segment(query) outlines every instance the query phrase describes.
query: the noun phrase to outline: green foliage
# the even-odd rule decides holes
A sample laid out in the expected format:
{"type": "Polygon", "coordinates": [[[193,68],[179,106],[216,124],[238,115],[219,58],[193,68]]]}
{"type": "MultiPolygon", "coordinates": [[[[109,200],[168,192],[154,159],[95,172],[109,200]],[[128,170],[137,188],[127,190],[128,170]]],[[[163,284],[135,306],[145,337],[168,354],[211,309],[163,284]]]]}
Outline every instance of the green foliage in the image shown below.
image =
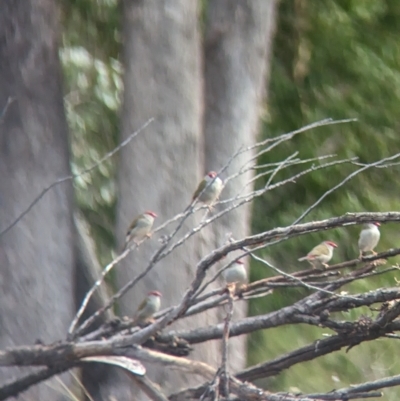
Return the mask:
{"type": "Polygon", "coordinates": [[[63,7],[64,33],[64,46],[81,46],[88,50],[95,58],[101,59],[108,64],[109,58],[118,59],[120,54],[121,42],[120,12],[117,0],[65,0],[61,3],[63,7]]]}
{"type": "MultiPolygon", "coordinates": [[[[120,48],[117,1],[113,0],[75,0],[64,3],[64,20],[66,28],[60,53],[64,70],[65,88],[65,105],[71,136],[72,170],[74,174],[78,174],[92,166],[117,145],[118,113],[120,102],[120,95],[122,88],[122,67],[118,60],[120,48]]],[[[114,244],[114,217],[116,197],[115,176],[115,158],[108,160],[89,173],[75,179],[77,203],[92,227],[92,234],[97,244],[101,263],[106,263],[110,256],[110,250],[114,244]]]]}
{"type": "MultiPolygon", "coordinates": [[[[268,119],[265,123],[264,137],[271,137],[328,117],[336,119],[357,118],[358,122],[315,129],[282,144],[271,154],[267,154],[260,159],[260,164],[282,160],[297,150],[301,159],[335,153],[339,158],[358,157],[360,162],[372,162],[399,152],[399,125],[398,114],[400,95],[399,23],[400,3],[392,0],[357,1],[342,0],[300,1],[282,0],[280,5],[269,92],[268,119]]],[[[387,340],[355,347],[347,354],[343,351],[292,368],[266,383],[269,390],[282,390],[294,385],[304,392],[326,390],[398,373],[400,367],[394,352],[395,343],[387,340]]],[[[253,230],[259,232],[273,227],[291,224],[302,212],[330,188],[338,183],[358,167],[348,164],[317,171],[267,194],[255,203],[253,230]]],[[[348,212],[398,210],[397,166],[385,169],[369,169],[329,196],[305,218],[303,222],[326,218],[348,212]]],[[[331,239],[339,244],[333,263],[357,256],[357,240],[360,227],[353,227],[299,237],[267,249],[260,254],[287,272],[307,267],[296,261],[322,240],[331,239]]],[[[280,328],[252,336],[249,341],[249,362],[253,364],[315,341],[325,330],[297,326],[280,328]]],[[[280,291],[262,300],[254,300],[249,308],[251,314],[275,310],[300,298],[306,293],[300,290],[280,291]]],[[[386,224],[381,228],[382,238],[377,250],[382,250],[398,246],[398,225],[386,224]]],[[[386,276],[345,287],[346,291],[358,292],[382,286],[395,286],[393,276],[386,276]]],[[[273,274],[264,267],[254,262],[252,266],[252,281],[273,274]]],[[[294,174],[299,169],[294,167],[277,177],[274,181],[294,174]]],[[[385,400],[394,400],[396,390],[387,390],[385,400]]],[[[372,314],[368,309],[358,313],[372,314]]]]}

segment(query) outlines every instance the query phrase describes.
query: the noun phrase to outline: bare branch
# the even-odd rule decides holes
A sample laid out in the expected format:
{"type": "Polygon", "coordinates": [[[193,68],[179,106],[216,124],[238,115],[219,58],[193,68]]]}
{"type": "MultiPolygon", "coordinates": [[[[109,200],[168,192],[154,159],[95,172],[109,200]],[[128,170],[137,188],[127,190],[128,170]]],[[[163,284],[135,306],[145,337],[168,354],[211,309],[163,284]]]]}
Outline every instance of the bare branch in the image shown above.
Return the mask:
{"type": "MultiPolygon", "coordinates": [[[[183,244],[188,239],[207,225],[229,211],[240,206],[241,204],[249,202],[254,196],[259,196],[265,191],[270,189],[270,183],[277,172],[289,161],[296,155],[294,154],[279,164],[273,173],[263,191],[255,191],[253,195],[238,204],[234,204],[231,208],[225,209],[222,213],[212,218],[202,222],[199,226],[194,228],[164,252],[165,247],[176,234],[186,219],[193,211],[193,207],[196,201],[195,201],[186,209],[181,218],[177,228],[167,237],[164,243],[158,251],[153,256],[148,266],[143,273],[138,276],[125,285],[118,293],[114,295],[107,305],[106,305],[86,320],[76,332],[75,337],[83,332],[87,328],[106,310],[110,308],[112,304],[129,290],[153,268],[155,264],[168,255],[175,249],[183,244]]],[[[78,312],[78,313],[70,327],[69,331],[69,335],[71,335],[91,296],[96,288],[92,288],[90,293],[86,296],[78,312]]],[[[241,153],[240,149],[227,162],[220,172],[227,168],[227,167],[237,155],[241,153]]],[[[105,269],[104,277],[108,270],[105,269]]],[[[293,177],[289,180],[292,181],[293,177]]],[[[275,185],[271,187],[277,187],[275,185]]]]}
{"type": "MultiPolygon", "coordinates": [[[[400,314],[398,302],[394,308],[383,314],[385,325],[381,325],[381,317],[374,321],[371,319],[361,317],[358,321],[354,323],[346,322],[342,324],[336,323],[332,326],[325,316],[304,318],[304,316],[299,316],[298,323],[310,323],[310,321],[315,321],[311,324],[333,328],[341,334],[325,339],[318,340],[312,344],[281,356],[271,361],[254,366],[245,370],[236,376],[242,380],[253,380],[277,375],[281,371],[301,362],[312,360],[320,356],[328,354],[339,350],[344,347],[351,348],[365,341],[370,341],[383,336],[388,332],[392,331],[394,326],[398,327],[398,321],[393,326],[388,323],[400,314]],[[395,313],[391,314],[394,309],[395,313]]],[[[400,290],[397,289],[397,299],[400,298],[400,290]]]]}
{"type": "MultiPolygon", "coordinates": [[[[320,286],[316,286],[312,284],[308,283],[297,277],[293,275],[286,273],[272,264],[266,260],[261,258],[254,254],[255,253],[250,252],[250,255],[256,260],[260,262],[269,267],[279,274],[292,280],[296,282],[300,285],[306,288],[313,290],[321,291],[326,293],[327,294],[334,295],[340,297],[342,296],[334,293],[334,292],[327,290],[324,289],[320,286]]],[[[343,297],[350,298],[354,298],[350,296],[345,296],[343,297]]]]}
{"type": "MultiPolygon", "coordinates": [[[[114,302],[122,296],[129,290],[139,281],[146,276],[159,261],[170,253],[178,246],[184,242],[179,243],[166,252],[163,252],[170,242],[178,232],[186,220],[194,211],[194,207],[198,199],[194,199],[189,206],[185,209],[184,213],[178,215],[173,218],[156,229],[154,232],[158,231],[169,223],[180,219],[177,226],[163,241],[163,243],[159,249],[153,254],[147,267],[143,272],[129,282],[112,297],[109,302],[97,311],[91,316],[73,333],[80,317],[81,317],[90,299],[94,292],[101,283],[105,276],[112,268],[114,266],[127,255],[127,251],[120,255],[104,269],[101,279],[99,279],[85,297],[76,316],[71,324],[68,332],[70,336],[74,333],[74,339],[93,323],[94,323],[97,318],[114,304],[114,302]]],[[[223,172],[230,164],[235,157],[239,154],[240,150],[233,155],[221,169],[219,173],[223,172]]],[[[209,182],[202,192],[217,178],[216,176],[212,181],[209,182]]],[[[192,230],[192,235],[196,232],[196,228],[192,230]]],[[[197,231],[198,231],[204,226],[200,225],[197,231]]]]}
{"type": "Polygon", "coordinates": [[[275,147],[284,142],[291,139],[295,136],[299,134],[319,127],[333,125],[342,124],[346,124],[350,122],[356,122],[358,119],[352,119],[334,120],[330,118],[326,119],[312,123],[294,131],[261,141],[244,149],[242,152],[252,150],[256,148],[261,147],[269,143],[274,142],[271,146],[258,152],[251,160],[257,160],[261,155],[266,153],[270,151],[275,147]]]}
{"type": "MultiPolygon", "coordinates": [[[[304,235],[310,233],[342,227],[350,225],[362,224],[368,222],[374,221],[381,222],[400,222],[400,212],[371,212],[369,213],[347,213],[344,215],[323,220],[300,224],[292,225],[280,228],[276,228],[238,240],[234,241],[215,250],[203,258],[199,263],[199,267],[206,268],[231,252],[248,246],[265,245],[277,239],[288,239],[297,236],[304,235]]],[[[370,260],[367,257],[363,260],[370,260]]]]}
{"type": "Polygon", "coordinates": [[[382,395],[381,393],[366,393],[372,391],[390,387],[399,386],[400,384],[400,375],[396,375],[394,376],[388,377],[374,381],[363,383],[359,385],[353,385],[350,387],[332,391],[332,392],[324,394],[325,393],[312,394],[306,395],[311,398],[313,397],[318,398],[324,400],[345,400],[353,398],[352,396],[357,395],[357,398],[367,398],[366,395],[373,397],[378,397],[382,395]]]}
{"type": "MultiPolygon", "coordinates": [[[[239,155],[258,149],[237,170],[224,181],[224,185],[250,170],[256,170],[256,176],[231,198],[217,202],[222,210],[215,213],[206,212],[199,224],[182,233],[182,227],[188,217],[207,207],[197,205],[197,199],[190,203],[183,212],[171,218],[155,229],[153,233],[163,233],[161,244],[151,257],[141,273],[134,277],[91,316],[78,325],[90,300],[110,271],[134,249],[127,249],[111,261],[104,269],[84,298],[68,330],[68,341],[53,344],[11,348],[0,352],[0,366],[36,366],[35,372],[0,387],[0,399],[14,396],[34,384],[90,360],[118,364],[126,369],[131,359],[138,361],[136,368],[145,362],[202,376],[206,382],[200,387],[185,390],[170,396],[169,400],[216,399],[282,401],[340,400],[371,397],[380,395],[375,390],[392,385],[399,385],[398,376],[327,393],[304,395],[284,393],[273,394],[241,381],[273,376],[295,364],[314,359],[345,347],[349,349],[363,342],[383,337],[398,338],[394,332],[400,330],[400,288],[385,288],[358,294],[338,293],[339,288],[356,280],[363,280],[398,269],[394,266],[377,271],[376,267],[389,258],[400,254],[400,249],[394,249],[375,255],[343,262],[324,269],[309,269],[290,273],[259,257],[255,252],[297,236],[374,221],[381,222],[400,221],[400,212],[370,213],[348,213],[342,216],[298,224],[327,197],[354,177],[370,168],[385,168],[399,164],[400,153],[369,164],[358,163],[355,158],[325,162],[328,155],[304,160],[297,158],[297,151],[282,161],[261,166],[253,166],[258,157],[298,134],[316,127],[347,122],[355,120],[323,120],[289,133],[238,149],[218,172],[220,176],[239,155]],[[267,192],[293,182],[305,175],[320,169],[338,165],[350,162],[358,168],[325,193],[289,226],[276,228],[225,243],[202,258],[193,268],[195,276],[178,303],[156,314],[154,322],[145,327],[131,327],[129,322],[115,319],[90,332],[91,325],[121,297],[141,280],[163,259],[208,225],[267,192]],[[333,334],[309,345],[248,368],[234,377],[228,373],[228,338],[287,324],[305,324],[330,330],[333,334]],[[229,286],[206,292],[207,286],[235,261],[228,262],[210,280],[205,281],[208,273],[215,264],[235,250],[239,253],[234,260],[249,255],[274,271],[277,275],[237,288],[229,286]],[[263,315],[248,317],[232,322],[233,302],[268,295],[283,288],[301,286],[312,292],[293,304],[263,315]],[[192,330],[168,331],[167,327],[175,321],[220,306],[226,307],[225,322],[192,330]],[[204,363],[184,358],[191,352],[191,345],[216,339],[222,340],[221,366],[218,370],[204,363]],[[355,321],[338,321],[331,317],[331,313],[355,309],[364,306],[370,307],[374,317],[362,317],[355,321]],[[274,182],[280,171],[295,166],[297,173],[286,179],[274,182]],[[263,177],[267,183],[260,189],[253,191],[246,187],[263,177]],[[360,265],[358,269],[342,275],[340,269],[360,265]],[[172,351],[168,348],[171,343],[178,344],[172,351]],[[316,165],[303,165],[317,161],[316,165]]],[[[152,400],[165,401],[167,397],[148,378],[129,375],[152,400]]],[[[17,219],[0,234],[7,233],[53,186],[79,176],[72,175],[58,180],[45,189],[17,219]]],[[[87,174],[123,147],[150,123],[152,119],[97,163],[79,175],[87,174]]]]}
{"type": "Polygon", "coordinates": [[[16,396],[30,387],[38,383],[48,379],[57,374],[66,371],[74,366],[71,364],[67,364],[62,367],[56,368],[55,367],[42,369],[37,372],[29,374],[21,378],[13,379],[9,382],[5,384],[0,387],[0,400],[4,400],[12,396],[16,396]]]}
{"type": "MultiPolygon", "coordinates": [[[[228,398],[236,401],[240,400],[257,401],[322,401],[321,399],[315,398],[310,398],[306,396],[298,396],[288,393],[283,394],[283,393],[272,394],[257,387],[250,383],[242,382],[236,378],[230,377],[230,387],[232,392],[238,398],[228,398]]],[[[192,388],[184,390],[169,396],[169,401],[178,401],[199,400],[203,396],[204,400],[209,400],[207,390],[210,384],[206,384],[196,388],[192,388]]],[[[216,388],[214,395],[219,393],[219,388],[216,388]]],[[[215,388],[217,383],[213,383],[215,388]]]]}
{"type": "Polygon", "coordinates": [[[168,401],[168,399],[162,392],[158,385],[150,380],[147,376],[141,377],[135,376],[131,376],[132,380],[135,381],[138,386],[151,400],[156,401],[168,401]]]}
{"type": "MultiPolygon", "coordinates": [[[[100,277],[98,278],[90,289],[86,294],[73,320],[72,321],[68,330],[68,338],[72,339],[73,337],[74,331],[77,325],[79,320],[83,314],[91,298],[95,292],[102,284],[106,275],[122,260],[130,253],[131,249],[127,248],[123,253],[113,260],[105,267],[101,273],[100,277]]],[[[111,304],[112,306],[112,296],[100,310],[104,311],[108,309],[107,306],[111,304]]]]}
{"type": "Polygon", "coordinates": [[[400,153],[394,155],[366,165],[350,174],[346,177],[339,183],[327,191],[312,205],[303,212],[300,217],[295,220],[293,224],[297,224],[314,209],[330,194],[334,192],[334,191],[342,186],[353,178],[360,173],[370,168],[380,166],[387,162],[392,161],[400,157],[400,153]]]}
{"type": "MultiPolygon", "coordinates": [[[[77,254],[78,268],[82,270],[85,277],[88,283],[95,283],[101,273],[101,266],[96,254],[94,242],[90,235],[88,223],[80,213],[76,212],[74,215],[74,221],[76,229],[76,237],[75,239],[78,252],[77,254]]],[[[94,297],[94,304],[96,308],[100,308],[107,303],[110,297],[110,292],[108,286],[103,281],[94,297]]],[[[103,318],[111,320],[114,316],[111,310],[103,318]]]]}
{"type": "MultiPolygon", "coordinates": [[[[320,313],[323,309],[336,311],[352,309],[356,307],[367,306],[374,303],[400,299],[400,288],[390,288],[388,289],[381,289],[363,294],[356,294],[355,299],[331,297],[331,298],[319,300],[310,300],[310,296],[304,298],[291,305],[266,314],[245,318],[232,324],[230,328],[230,336],[236,336],[250,333],[255,331],[297,322],[295,316],[299,313],[307,315],[311,315],[315,313],[320,313]]],[[[216,339],[221,338],[223,333],[223,324],[217,324],[217,325],[205,327],[193,330],[184,330],[172,331],[166,334],[160,336],[165,341],[175,336],[193,344],[216,339]]]]}
{"type": "Polygon", "coordinates": [[[142,125],[139,129],[131,134],[120,144],[110,152],[109,152],[102,158],[97,162],[82,172],[78,174],[74,174],[58,179],[46,187],[41,192],[16,219],[4,229],[0,233],[0,237],[7,232],[17,224],[25,215],[29,213],[32,208],[38,203],[49,190],[56,186],[60,184],[74,179],[80,177],[89,173],[114,155],[125,146],[148,126],[152,122],[154,121],[154,118],[150,118],[146,123],[142,125]]]}
{"type": "Polygon", "coordinates": [[[236,286],[228,286],[228,294],[229,294],[227,307],[227,314],[225,318],[223,333],[222,342],[222,358],[220,370],[222,380],[223,394],[225,397],[229,397],[230,390],[229,389],[229,374],[228,369],[229,347],[228,349],[229,339],[230,324],[233,314],[233,292],[236,286]]]}
{"type": "Polygon", "coordinates": [[[80,364],[82,358],[93,356],[102,356],[109,355],[129,357],[144,362],[153,363],[170,368],[174,368],[197,375],[201,375],[206,379],[212,378],[215,373],[215,369],[204,363],[180,357],[175,357],[158,352],[149,350],[139,347],[129,347],[121,348],[117,346],[115,348],[109,340],[75,345],[71,343],[58,344],[51,346],[44,346],[40,345],[29,347],[17,347],[10,351],[0,351],[0,366],[15,365],[24,366],[57,365],[57,368],[51,367],[28,375],[22,378],[13,381],[0,387],[0,400],[16,395],[33,385],[80,364]]]}
{"type": "MultiPolygon", "coordinates": [[[[47,369],[24,378],[10,385],[3,386],[0,390],[0,396],[5,390],[9,396],[10,389],[21,389],[21,383],[27,386],[31,385],[50,376],[73,366],[86,356],[97,355],[127,355],[142,361],[158,363],[177,364],[181,367],[183,362],[192,373],[194,368],[199,369],[199,365],[193,365],[191,361],[188,367],[182,358],[176,358],[152,353],[141,348],[123,347],[133,342],[129,342],[131,335],[122,338],[118,336],[107,340],[74,344],[72,343],[58,344],[51,346],[18,347],[7,351],[0,352],[0,365],[60,365],[59,370],[47,369]],[[69,361],[70,365],[65,365],[65,361],[69,361]]],[[[276,324],[299,323],[318,324],[315,320],[306,317],[328,310],[337,311],[396,299],[400,299],[400,288],[384,289],[357,295],[357,301],[342,298],[332,297],[325,299],[315,299],[311,305],[309,296],[293,305],[292,310],[285,308],[270,314],[253,318],[247,318],[230,326],[230,335],[238,335],[242,333],[264,328],[272,327],[276,324]],[[254,323],[252,327],[248,326],[254,323]]],[[[384,317],[380,317],[372,327],[372,332],[383,335],[400,329],[400,322],[395,322],[388,324],[388,321],[398,315],[398,305],[384,317]],[[380,326],[384,323],[384,327],[380,326]]],[[[213,338],[221,338],[224,328],[222,324],[221,330],[216,332],[214,327],[213,337],[209,335],[201,339],[192,338],[188,340],[204,341],[213,338]]],[[[348,326],[332,325],[330,321],[322,319],[318,323],[337,330],[345,328],[348,326]]],[[[357,341],[368,341],[370,337],[360,335],[357,341]]],[[[340,340],[336,346],[347,346],[353,344],[345,341],[342,345],[340,340]]],[[[185,333],[170,333],[169,336],[181,335],[185,338],[185,333]]],[[[212,377],[216,371],[205,370],[212,377]]],[[[359,271],[353,271],[351,274],[360,276],[359,271]]],[[[204,371],[204,367],[200,364],[200,371],[204,371]]],[[[309,351],[311,356],[315,357],[314,352],[309,351]]],[[[342,334],[335,337],[340,339],[342,334]]],[[[291,362],[295,361],[295,357],[291,362]]]]}

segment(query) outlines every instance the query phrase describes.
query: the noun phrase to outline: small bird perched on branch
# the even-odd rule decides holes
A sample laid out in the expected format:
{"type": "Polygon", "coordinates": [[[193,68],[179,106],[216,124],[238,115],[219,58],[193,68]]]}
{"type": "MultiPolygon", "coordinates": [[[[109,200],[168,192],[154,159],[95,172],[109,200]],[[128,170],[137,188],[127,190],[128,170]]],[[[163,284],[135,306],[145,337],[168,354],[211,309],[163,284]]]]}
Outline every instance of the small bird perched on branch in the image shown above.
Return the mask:
{"type": "Polygon", "coordinates": [[[372,223],[368,223],[364,224],[361,232],[360,233],[358,244],[359,252],[359,258],[362,258],[364,252],[370,252],[374,255],[378,254],[374,250],[378,243],[380,239],[380,233],[379,229],[380,223],[378,222],[374,222],[372,223]]]}
{"type": "Polygon", "coordinates": [[[127,232],[124,246],[122,250],[123,252],[132,242],[137,245],[142,240],[146,237],[150,237],[151,236],[150,232],[157,214],[151,211],[147,211],[135,218],[131,224],[127,232]]]}
{"type": "Polygon", "coordinates": [[[153,315],[159,311],[161,304],[161,298],[162,294],[158,291],[150,291],[142,302],[139,306],[134,316],[133,324],[142,323],[147,321],[152,318],[153,315]]]}
{"type": "Polygon", "coordinates": [[[240,286],[247,284],[247,273],[244,264],[241,260],[238,260],[235,262],[228,268],[223,272],[223,276],[225,280],[228,284],[235,283],[236,283],[240,286]]]}
{"type": "Polygon", "coordinates": [[[218,199],[221,192],[223,188],[223,184],[222,180],[218,177],[216,172],[210,171],[203,179],[198,186],[193,195],[192,200],[193,201],[198,198],[199,201],[207,205],[210,209],[213,203],[218,199]],[[209,183],[212,181],[211,185],[209,183]]]}
{"type": "Polygon", "coordinates": [[[337,244],[331,241],[325,241],[315,247],[304,257],[298,259],[298,261],[302,261],[307,260],[311,264],[313,268],[317,268],[321,266],[328,267],[328,262],[332,259],[333,253],[334,248],[337,248],[337,244]]]}

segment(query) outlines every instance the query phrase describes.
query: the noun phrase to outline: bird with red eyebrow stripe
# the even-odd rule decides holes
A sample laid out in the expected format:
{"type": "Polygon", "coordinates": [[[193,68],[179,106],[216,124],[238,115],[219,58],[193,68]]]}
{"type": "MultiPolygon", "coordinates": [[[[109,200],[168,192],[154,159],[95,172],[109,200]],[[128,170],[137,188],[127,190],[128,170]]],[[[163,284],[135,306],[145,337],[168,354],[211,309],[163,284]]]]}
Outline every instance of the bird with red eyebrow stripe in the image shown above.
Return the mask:
{"type": "Polygon", "coordinates": [[[145,298],[141,303],[138,308],[134,316],[133,324],[146,322],[151,319],[153,315],[159,311],[161,304],[161,298],[162,294],[158,291],[150,291],[145,298]]]}
{"type": "Polygon", "coordinates": [[[298,261],[303,261],[307,260],[311,264],[313,268],[318,268],[322,266],[325,267],[329,267],[328,262],[332,259],[333,253],[334,248],[337,248],[337,244],[331,241],[325,241],[313,248],[307,255],[303,257],[298,259],[298,261]]]}
{"type": "Polygon", "coordinates": [[[203,179],[198,186],[193,195],[192,200],[198,199],[198,201],[203,203],[208,206],[209,209],[211,209],[211,205],[218,199],[221,192],[223,188],[223,183],[221,179],[217,175],[216,171],[210,171],[203,179]]]}
{"type": "Polygon", "coordinates": [[[151,236],[150,232],[157,214],[151,211],[147,211],[135,218],[132,222],[127,232],[124,246],[122,251],[124,251],[132,242],[138,245],[138,243],[146,237],[150,237],[151,236]]]}
{"type": "Polygon", "coordinates": [[[379,232],[380,222],[374,222],[372,223],[368,223],[364,224],[359,238],[358,245],[360,253],[359,254],[359,258],[362,258],[364,252],[370,252],[374,255],[378,254],[374,250],[378,243],[380,239],[380,230],[379,232]]]}

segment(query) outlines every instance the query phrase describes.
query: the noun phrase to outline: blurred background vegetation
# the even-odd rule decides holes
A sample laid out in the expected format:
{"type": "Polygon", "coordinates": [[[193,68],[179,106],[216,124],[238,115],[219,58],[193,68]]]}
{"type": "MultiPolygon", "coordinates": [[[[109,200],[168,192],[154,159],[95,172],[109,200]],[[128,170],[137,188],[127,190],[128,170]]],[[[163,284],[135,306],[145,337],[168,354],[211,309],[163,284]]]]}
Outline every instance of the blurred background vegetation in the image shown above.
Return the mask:
{"type": "MultiPolygon", "coordinates": [[[[357,156],[361,162],[372,162],[400,151],[399,125],[400,91],[400,2],[396,0],[281,0],[279,10],[265,120],[262,132],[263,137],[271,137],[328,117],[336,119],[357,118],[359,122],[316,129],[283,144],[273,152],[265,155],[259,162],[264,163],[281,160],[298,150],[300,158],[306,158],[335,153],[340,158],[357,156]]],[[[64,33],[61,53],[65,76],[65,101],[71,134],[72,164],[73,172],[77,173],[88,167],[118,144],[118,115],[121,91],[121,37],[117,0],[74,0],[63,2],[64,33]]],[[[311,392],[329,390],[398,373],[400,369],[394,342],[381,339],[355,347],[347,355],[344,350],[292,368],[271,379],[257,383],[272,391],[279,390],[311,392]]],[[[255,202],[253,210],[253,232],[259,232],[273,227],[291,224],[311,203],[357,168],[351,165],[341,165],[313,173],[270,193],[255,202]]],[[[389,169],[371,169],[358,176],[330,196],[303,221],[327,218],[347,212],[397,210],[398,191],[397,166],[389,169]]],[[[97,246],[100,261],[103,265],[110,259],[114,241],[114,214],[117,195],[115,189],[115,158],[75,182],[78,205],[90,224],[97,246]]],[[[301,237],[267,249],[260,254],[288,272],[306,267],[295,262],[323,239],[331,239],[339,244],[333,262],[354,258],[357,254],[358,227],[353,227],[301,237]]],[[[298,325],[259,332],[249,337],[249,365],[268,359],[310,343],[330,331],[298,325]]],[[[250,314],[264,313],[292,303],[306,294],[306,290],[279,290],[271,296],[253,301],[250,305],[250,314]]],[[[395,285],[394,275],[386,275],[348,286],[345,290],[355,292],[395,285]]],[[[396,225],[386,224],[381,229],[382,237],[377,251],[399,246],[396,225]]],[[[251,281],[273,274],[263,266],[253,262],[251,269],[251,281]]],[[[384,400],[397,400],[397,389],[386,389],[384,400]]],[[[356,311],[360,315],[372,315],[373,311],[366,308],[356,311]]],[[[299,169],[293,166],[284,173],[292,175],[299,169]]]]}
{"type": "MultiPolygon", "coordinates": [[[[64,101],[70,130],[72,161],[72,172],[78,174],[92,165],[118,144],[118,115],[122,85],[122,66],[120,60],[121,40],[118,4],[115,0],[67,0],[62,3],[64,28],[62,41],[61,58],[64,70],[65,90],[64,101]]],[[[74,181],[78,206],[90,224],[91,233],[97,244],[99,260],[103,265],[109,261],[115,243],[114,236],[116,193],[116,157],[106,161],[88,175],[83,176],[74,181]]]]}

